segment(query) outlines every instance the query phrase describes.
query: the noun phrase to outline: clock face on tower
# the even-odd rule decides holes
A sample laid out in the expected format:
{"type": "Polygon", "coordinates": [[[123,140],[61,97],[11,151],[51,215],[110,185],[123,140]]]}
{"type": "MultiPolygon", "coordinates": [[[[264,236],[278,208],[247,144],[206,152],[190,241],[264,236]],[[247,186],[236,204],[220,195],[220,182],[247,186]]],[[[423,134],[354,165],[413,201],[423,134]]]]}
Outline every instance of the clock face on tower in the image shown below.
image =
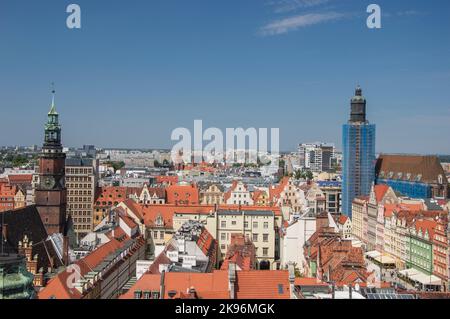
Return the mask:
{"type": "Polygon", "coordinates": [[[54,177],[50,176],[44,176],[42,186],[46,189],[50,189],[54,188],[55,184],[55,180],[54,177]]]}

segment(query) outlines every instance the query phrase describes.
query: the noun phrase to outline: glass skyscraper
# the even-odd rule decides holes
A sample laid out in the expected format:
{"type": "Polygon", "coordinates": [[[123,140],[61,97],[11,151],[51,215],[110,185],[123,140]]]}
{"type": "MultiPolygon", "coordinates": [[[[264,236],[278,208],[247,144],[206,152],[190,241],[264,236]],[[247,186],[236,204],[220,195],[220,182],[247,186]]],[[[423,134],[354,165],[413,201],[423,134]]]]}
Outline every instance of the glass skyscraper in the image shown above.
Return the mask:
{"type": "Polygon", "coordinates": [[[376,129],[374,124],[370,124],[366,118],[366,100],[362,95],[362,91],[359,85],[356,89],[355,95],[351,100],[351,114],[349,122],[343,126],[343,163],[342,172],[343,176],[342,193],[342,213],[351,218],[352,212],[352,202],[354,198],[363,195],[368,195],[375,178],[375,139],[376,129]]]}

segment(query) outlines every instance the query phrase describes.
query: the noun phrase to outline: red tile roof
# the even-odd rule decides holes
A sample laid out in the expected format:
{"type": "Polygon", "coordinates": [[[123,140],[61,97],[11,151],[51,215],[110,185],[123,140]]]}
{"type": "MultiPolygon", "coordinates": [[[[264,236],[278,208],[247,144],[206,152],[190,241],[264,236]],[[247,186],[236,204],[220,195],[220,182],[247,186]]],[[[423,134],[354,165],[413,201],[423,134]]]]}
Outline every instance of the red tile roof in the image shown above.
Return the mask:
{"type": "Polygon", "coordinates": [[[256,260],[256,250],[254,244],[247,238],[243,236],[245,235],[238,233],[240,234],[231,234],[231,242],[221,267],[222,271],[228,269],[229,263],[233,263],[237,265],[241,270],[253,270],[256,260]]]}
{"type": "MultiPolygon", "coordinates": [[[[194,288],[199,298],[204,298],[225,299],[229,298],[228,285],[228,271],[215,270],[211,273],[187,273],[171,272],[165,273],[164,280],[164,285],[165,289],[164,299],[169,299],[169,292],[173,291],[176,295],[175,298],[180,298],[184,294],[188,293],[189,289],[194,288]]],[[[159,291],[161,278],[160,275],[148,274],[144,274],[128,292],[121,296],[120,299],[133,299],[135,290],[148,290],[159,291]]]]}
{"type": "Polygon", "coordinates": [[[8,179],[11,184],[23,183],[27,183],[31,184],[32,182],[33,175],[29,174],[16,174],[12,175],[8,175],[8,179]]]}
{"type": "MultiPolygon", "coordinates": [[[[38,295],[38,299],[47,299],[51,298],[62,299],[78,299],[82,297],[82,294],[74,287],[69,287],[68,284],[69,276],[73,275],[73,271],[77,269],[77,265],[79,269],[79,275],[83,276],[85,275],[101,263],[107,256],[123,246],[124,246],[127,241],[119,241],[112,237],[109,242],[105,243],[85,257],[74,263],[74,267],[72,271],[63,271],[49,281],[46,287],[41,290],[38,295]]],[[[145,243],[142,237],[139,241],[141,245],[145,243]]]]}
{"type": "Polygon", "coordinates": [[[344,225],[347,221],[348,220],[348,216],[344,215],[340,215],[338,219],[337,218],[337,222],[341,225],[344,225]]]}
{"type": "Polygon", "coordinates": [[[295,286],[328,286],[328,284],[317,279],[318,278],[312,277],[314,278],[295,278],[295,286]]]}
{"type": "Polygon", "coordinates": [[[171,185],[166,188],[166,195],[168,204],[188,204],[195,205],[199,203],[199,190],[196,185],[171,185]]]}
{"type": "Polygon", "coordinates": [[[383,199],[385,195],[389,189],[389,186],[385,185],[375,185],[374,188],[375,195],[377,203],[381,202],[383,199]]]}
{"type": "Polygon", "coordinates": [[[178,183],[178,176],[156,176],[156,183],[160,184],[165,183],[170,184],[174,184],[178,183]]]}
{"type": "Polygon", "coordinates": [[[237,271],[236,274],[237,279],[236,282],[236,299],[289,299],[290,295],[289,274],[287,270],[274,270],[270,271],[264,270],[256,270],[252,271],[237,271]]]}
{"type": "MultiPolygon", "coordinates": [[[[194,289],[197,298],[206,299],[227,299],[230,297],[228,277],[228,271],[224,270],[215,270],[211,273],[191,273],[169,272],[164,274],[164,299],[169,299],[169,292],[173,292],[176,298],[188,298],[189,293],[189,289],[194,289]]],[[[262,271],[257,270],[253,271],[236,271],[235,297],[239,299],[290,299],[289,275],[287,270],[262,271]]],[[[161,279],[160,275],[148,274],[143,275],[129,291],[120,297],[120,299],[134,299],[134,292],[138,290],[143,291],[159,291],[161,279]]]]}
{"type": "Polygon", "coordinates": [[[272,202],[276,202],[276,201],[280,196],[281,193],[289,183],[289,177],[283,177],[279,184],[277,186],[269,188],[269,197],[272,202]]]}
{"type": "Polygon", "coordinates": [[[387,217],[391,217],[394,212],[407,211],[414,212],[418,212],[424,209],[424,205],[419,203],[417,204],[410,204],[406,203],[408,204],[384,204],[384,216],[387,217]]]}
{"type": "Polygon", "coordinates": [[[428,231],[428,234],[431,242],[432,238],[433,240],[435,229],[438,224],[435,220],[429,220],[423,219],[425,220],[417,220],[415,223],[415,228],[417,232],[422,231],[423,235],[425,235],[425,232],[428,231]]]}
{"type": "Polygon", "coordinates": [[[107,206],[116,205],[116,203],[122,202],[128,198],[128,194],[133,189],[125,187],[108,186],[110,187],[101,187],[97,189],[95,200],[95,206],[107,206]],[[105,202],[105,204],[102,203],[105,202]]]}

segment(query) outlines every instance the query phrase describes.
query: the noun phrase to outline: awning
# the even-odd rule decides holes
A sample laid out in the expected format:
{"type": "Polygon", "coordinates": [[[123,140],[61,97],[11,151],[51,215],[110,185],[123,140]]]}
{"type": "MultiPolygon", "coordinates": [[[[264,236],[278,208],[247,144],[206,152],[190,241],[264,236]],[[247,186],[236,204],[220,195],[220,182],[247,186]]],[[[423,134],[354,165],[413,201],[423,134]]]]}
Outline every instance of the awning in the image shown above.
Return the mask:
{"type": "Polygon", "coordinates": [[[391,256],[387,255],[381,255],[374,258],[374,259],[381,264],[385,265],[394,264],[395,264],[395,261],[391,256]]]}
{"type": "Polygon", "coordinates": [[[423,285],[429,285],[440,286],[442,283],[441,279],[433,275],[428,275],[423,273],[416,269],[408,269],[398,272],[402,275],[408,278],[413,281],[417,282],[423,285]]]}
{"type": "Polygon", "coordinates": [[[381,254],[381,253],[377,251],[372,251],[368,252],[365,254],[366,256],[371,258],[374,259],[382,255],[381,254]]]}

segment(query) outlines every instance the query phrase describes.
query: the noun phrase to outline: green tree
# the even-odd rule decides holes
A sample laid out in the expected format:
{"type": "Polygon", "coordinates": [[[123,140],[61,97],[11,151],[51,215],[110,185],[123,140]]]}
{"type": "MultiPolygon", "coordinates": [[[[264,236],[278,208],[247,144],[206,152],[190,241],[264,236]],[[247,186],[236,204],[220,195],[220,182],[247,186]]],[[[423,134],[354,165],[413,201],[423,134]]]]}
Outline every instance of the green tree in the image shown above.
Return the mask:
{"type": "Polygon", "coordinates": [[[11,162],[14,167],[18,167],[26,165],[28,163],[28,159],[24,156],[22,155],[18,155],[14,157],[11,162]]]}
{"type": "Polygon", "coordinates": [[[114,171],[120,170],[121,168],[125,167],[125,163],[122,161],[119,162],[115,161],[111,161],[104,163],[107,165],[109,165],[113,167],[114,171]]]}

